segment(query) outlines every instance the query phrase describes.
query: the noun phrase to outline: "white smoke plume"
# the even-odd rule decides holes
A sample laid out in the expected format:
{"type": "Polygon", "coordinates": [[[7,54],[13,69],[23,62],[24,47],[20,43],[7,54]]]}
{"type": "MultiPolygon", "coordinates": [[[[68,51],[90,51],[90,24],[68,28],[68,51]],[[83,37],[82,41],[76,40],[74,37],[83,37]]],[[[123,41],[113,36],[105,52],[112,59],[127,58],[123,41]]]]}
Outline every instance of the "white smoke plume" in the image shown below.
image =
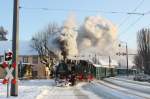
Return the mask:
{"type": "Polygon", "coordinates": [[[60,54],[64,57],[66,58],[68,56],[74,56],[78,54],[78,52],[76,40],[77,36],[77,32],[76,28],[77,28],[75,19],[74,15],[70,15],[68,19],[64,22],[64,25],[60,30],[59,34],[55,35],[54,39],[50,39],[52,40],[49,42],[54,42],[52,43],[58,46],[54,46],[59,48],[55,48],[58,49],[59,49],[60,52],[58,53],[60,54]]]}
{"type": "MultiPolygon", "coordinates": [[[[62,58],[62,53],[66,55],[66,59],[69,56],[81,55],[86,56],[87,59],[88,57],[93,55],[98,57],[99,56],[111,56],[112,60],[113,59],[117,60],[121,62],[122,60],[123,59],[118,56],[112,57],[115,54],[122,51],[125,52],[125,48],[124,48],[119,51],[118,45],[119,41],[115,40],[117,39],[117,27],[110,21],[102,17],[98,16],[90,16],[86,18],[81,26],[78,26],[79,27],[77,30],[77,26],[75,18],[75,16],[74,15],[70,15],[69,17],[64,23],[63,27],[58,31],[49,37],[49,46],[52,51],[57,55],[62,58]]],[[[125,58],[123,55],[122,57],[125,58]]],[[[124,66],[126,66],[125,64],[124,66]]],[[[107,58],[108,60],[108,57],[107,58]]],[[[124,60],[125,62],[125,59],[124,60]]]]}
{"type": "Polygon", "coordinates": [[[90,16],[86,18],[82,26],[77,30],[77,26],[76,22],[75,17],[72,13],[66,21],[65,21],[63,26],[58,33],[57,33],[50,37],[49,43],[53,49],[53,52],[58,54],[62,56],[65,55],[66,57],[69,56],[74,56],[80,54],[92,54],[109,55],[114,54],[116,49],[114,41],[117,37],[117,29],[115,25],[111,22],[108,20],[99,16],[90,16]]]}
{"type": "Polygon", "coordinates": [[[113,53],[114,53],[115,48],[116,50],[114,40],[116,40],[117,36],[117,29],[115,25],[111,22],[108,20],[99,16],[89,16],[91,17],[87,17],[84,22],[82,26],[80,27],[78,36],[77,40],[78,44],[78,48],[81,54],[82,53],[92,53],[104,55],[109,55],[113,53]]]}
{"type": "Polygon", "coordinates": [[[77,43],[76,42],[77,34],[76,27],[76,23],[74,15],[70,15],[68,19],[68,20],[65,21],[64,26],[61,32],[61,34],[59,38],[60,43],[61,45],[60,44],[62,52],[63,52],[67,55],[65,56],[74,56],[78,54],[77,43]]]}

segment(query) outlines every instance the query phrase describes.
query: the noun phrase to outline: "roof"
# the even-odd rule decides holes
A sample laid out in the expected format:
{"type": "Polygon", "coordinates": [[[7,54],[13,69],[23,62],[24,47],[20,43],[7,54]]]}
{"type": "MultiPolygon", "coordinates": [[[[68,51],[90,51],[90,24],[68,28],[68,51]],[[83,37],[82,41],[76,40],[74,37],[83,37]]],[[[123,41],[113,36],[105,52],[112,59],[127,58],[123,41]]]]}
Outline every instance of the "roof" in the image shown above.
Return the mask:
{"type": "MultiPolygon", "coordinates": [[[[26,55],[30,56],[31,55],[38,55],[38,52],[36,51],[32,48],[31,48],[30,44],[31,46],[31,42],[27,41],[20,41],[19,44],[19,55],[21,56],[26,55]]],[[[4,55],[4,51],[6,51],[10,49],[11,51],[12,47],[12,41],[0,41],[0,55],[4,55]]]]}
{"type": "Polygon", "coordinates": [[[110,68],[115,68],[115,66],[114,65],[110,65],[111,66],[109,67],[109,65],[104,65],[97,64],[93,64],[94,67],[103,67],[110,68]]]}
{"type": "MultiPolygon", "coordinates": [[[[105,56],[101,57],[103,56],[97,58],[93,57],[93,58],[85,56],[86,57],[68,57],[69,59],[76,60],[84,60],[91,63],[96,67],[109,67],[109,57],[107,56],[103,57],[105,56]]],[[[111,59],[110,63],[111,67],[118,66],[118,62],[115,60],[111,59]]]]}
{"type": "Polygon", "coordinates": [[[93,64],[94,67],[102,67],[102,65],[97,64],[93,64]]]}

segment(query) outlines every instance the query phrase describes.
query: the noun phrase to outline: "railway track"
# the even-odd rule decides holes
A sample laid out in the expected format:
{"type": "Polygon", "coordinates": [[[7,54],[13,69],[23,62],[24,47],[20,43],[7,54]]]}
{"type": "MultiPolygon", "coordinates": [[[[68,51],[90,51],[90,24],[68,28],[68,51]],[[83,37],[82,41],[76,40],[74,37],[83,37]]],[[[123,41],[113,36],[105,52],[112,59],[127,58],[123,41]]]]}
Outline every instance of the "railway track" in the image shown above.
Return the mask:
{"type": "Polygon", "coordinates": [[[138,85],[140,84],[126,82],[124,81],[114,80],[109,78],[105,78],[104,81],[112,84],[118,86],[128,89],[135,90],[141,92],[141,93],[150,94],[150,86],[138,85]]]}
{"type": "Polygon", "coordinates": [[[146,82],[141,82],[129,80],[121,78],[116,78],[112,77],[108,79],[110,79],[117,80],[129,83],[131,83],[144,86],[150,87],[150,83],[146,82]]]}
{"type": "Polygon", "coordinates": [[[97,83],[107,87],[115,90],[121,92],[125,94],[139,97],[139,99],[150,99],[150,95],[148,94],[142,93],[135,90],[129,89],[124,88],[113,84],[106,81],[97,81],[97,83]]]}

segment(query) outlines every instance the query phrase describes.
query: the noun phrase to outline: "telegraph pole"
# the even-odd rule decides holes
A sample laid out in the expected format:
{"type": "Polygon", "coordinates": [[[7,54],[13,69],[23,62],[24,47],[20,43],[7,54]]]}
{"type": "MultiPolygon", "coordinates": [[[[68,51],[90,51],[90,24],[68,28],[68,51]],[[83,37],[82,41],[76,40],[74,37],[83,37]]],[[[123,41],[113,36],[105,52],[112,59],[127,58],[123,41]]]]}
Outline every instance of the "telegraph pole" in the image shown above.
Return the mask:
{"type": "MultiPolygon", "coordinates": [[[[128,51],[128,47],[127,42],[120,41],[126,44],[126,53],[125,54],[123,53],[121,54],[120,52],[116,54],[120,56],[121,55],[126,55],[126,63],[127,61],[126,66],[127,66],[126,71],[127,76],[129,76],[129,72],[128,61],[128,54],[129,56],[128,51]]],[[[119,44],[119,47],[121,47],[121,44],[119,44]]],[[[132,55],[136,55],[134,54],[129,54],[132,55]]]]}
{"type": "Polygon", "coordinates": [[[111,57],[109,55],[109,69],[111,66],[111,57]]]}
{"type": "Polygon", "coordinates": [[[13,16],[13,28],[12,43],[12,53],[13,51],[12,63],[16,63],[16,67],[13,72],[13,76],[16,80],[16,83],[14,84],[11,83],[11,96],[18,96],[18,48],[19,34],[19,0],[12,0],[14,1],[13,16]]]}
{"type": "Polygon", "coordinates": [[[127,69],[126,73],[127,71],[127,76],[129,76],[129,72],[128,63],[128,47],[126,42],[126,57],[127,65],[127,69]]]}

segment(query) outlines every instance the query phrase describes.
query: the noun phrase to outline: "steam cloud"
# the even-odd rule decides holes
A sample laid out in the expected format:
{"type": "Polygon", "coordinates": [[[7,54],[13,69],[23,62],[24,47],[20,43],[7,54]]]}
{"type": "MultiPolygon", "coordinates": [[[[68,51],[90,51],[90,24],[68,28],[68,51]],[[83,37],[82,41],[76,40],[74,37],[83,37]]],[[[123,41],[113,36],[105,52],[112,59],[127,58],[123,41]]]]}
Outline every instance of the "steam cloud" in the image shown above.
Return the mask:
{"type": "MultiPolygon", "coordinates": [[[[111,55],[115,50],[116,49],[115,44],[113,41],[116,39],[117,35],[117,29],[115,25],[111,22],[108,20],[99,16],[91,16],[87,17],[82,25],[77,29],[75,18],[72,14],[65,22],[63,27],[61,28],[60,32],[53,36],[52,39],[49,40],[50,45],[51,45],[61,53],[61,55],[69,56],[73,56],[84,53],[88,53],[88,54],[92,53],[104,55],[111,55]]],[[[57,50],[53,51],[56,52],[56,51],[57,50]]]]}
{"type": "Polygon", "coordinates": [[[49,48],[52,49],[53,52],[61,58],[62,58],[62,56],[65,58],[67,58],[67,56],[74,56],[78,54],[77,43],[76,41],[77,35],[78,34],[76,30],[76,23],[74,15],[70,15],[69,17],[64,23],[63,27],[57,31],[54,35],[50,36],[49,41],[49,48]]]}
{"type": "Polygon", "coordinates": [[[114,40],[115,40],[117,36],[116,37],[117,30],[116,26],[111,23],[111,22],[99,16],[90,16],[85,19],[84,24],[80,27],[79,34],[77,41],[78,42],[78,46],[80,53],[95,53],[103,55],[108,55],[112,54],[112,53],[115,49],[115,45],[114,40]]]}
{"type": "Polygon", "coordinates": [[[62,28],[59,38],[58,36],[58,41],[60,44],[60,48],[62,52],[62,55],[67,56],[74,56],[78,54],[77,44],[76,42],[77,34],[76,27],[75,18],[72,14],[71,17],[70,15],[67,21],[66,19],[66,22],[64,24],[63,30],[62,28]]]}

